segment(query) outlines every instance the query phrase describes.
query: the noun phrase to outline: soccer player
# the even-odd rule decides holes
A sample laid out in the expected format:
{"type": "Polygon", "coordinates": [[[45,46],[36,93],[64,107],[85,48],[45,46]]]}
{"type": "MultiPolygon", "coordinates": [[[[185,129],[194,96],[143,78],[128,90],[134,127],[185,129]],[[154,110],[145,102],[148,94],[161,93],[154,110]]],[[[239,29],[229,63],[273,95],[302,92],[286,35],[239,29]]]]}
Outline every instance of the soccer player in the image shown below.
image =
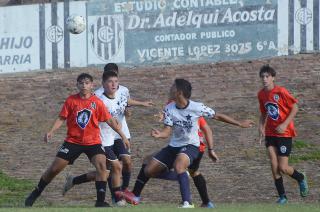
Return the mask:
{"type": "MultiPolygon", "coordinates": [[[[114,148],[115,152],[119,157],[122,163],[122,184],[121,188],[123,192],[129,192],[128,188],[131,176],[132,169],[132,165],[130,153],[130,149],[123,148],[121,137],[118,135],[115,136],[114,148]]],[[[127,99],[127,106],[125,111],[127,115],[129,113],[128,106],[142,106],[149,107],[153,106],[152,101],[141,101],[135,100],[130,97],[129,90],[125,86],[119,85],[115,94],[118,98],[123,99],[127,99]]],[[[121,123],[122,129],[127,139],[130,141],[131,137],[129,129],[125,117],[125,113],[118,115],[117,120],[121,123]]],[[[115,72],[119,77],[119,69],[116,63],[107,63],[104,68],[104,73],[109,72],[115,72]]],[[[101,96],[104,92],[103,86],[98,89],[94,92],[97,96],[101,96]]],[[[110,186],[111,179],[109,177],[108,181],[110,186]]]]}
{"type": "Polygon", "coordinates": [[[126,139],[117,122],[113,119],[101,100],[92,94],[93,84],[93,79],[91,75],[84,73],[78,76],[77,81],[78,94],[72,95],[67,98],[58,117],[50,131],[44,137],[45,142],[48,142],[53,136],[55,131],[60,128],[62,124],[66,121],[67,127],[67,136],[64,142],[60,148],[53,162],[41,177],[37,187],[32,191],[25,201],[25,206],[31,207],[35,201],[40,195],[45,188],[54,178],[58,174],[69,164],[72,164],[78,158],[81,153],[85,153],[92,164],[95,166],[96,170],[95,182],[97,193],[96,207],[109,207],[109,204],[105,202],[106,180],[107,176],[106,167],[106,159],[104,150],[101,144],[100,134],[100,130],[98,126],[99,122],[106,122],[110,127],[123,136],[124,142],[126,139]]]}
{"type": "MultiPolygon", "coordinates": [[[[201,207],[208,208],[214,208],[215,206],[213,202],[209,198],[207,190],[206,180],[202,174],[199,170],[200,163],[206,148],[206,144],[204,142],[204,137],[208,145],[208,151],[210,151],[214,154],[209,154],[209,156],[213,162],[218,161],[218,157],[214,151],[213,144],[213,134],[211,129],[204,118],[200,117],[198,121],[199,129],[198,133],[200,141],[199,152],[198,156],[188,168],[188,171],[193,180],[194,184],[196,187],[202,201],[201,207]]],[[[156,178],[168,180],[178,181],[178,176],[176,172],[171,170],[160,175],[156,176],[156,178]]],[[[144,158],[142,166],[140,172],[144,171],[146,164],[151,161],[152,157],[159,152],[156,152],[149,155],[144,158]]],[[[134,201],[138,199],[133,196],[127,196],[128,201],[135,205],[139,203],[134,201]]],[[[162,114],[159,115],[162,117],[162,114]]],[[[159,119],[162,120],[162,118],[159,119]]]]}
{"type": "MultiPolygon", "coordinates": [[[[127,151],[121,152],[122,151],[128,149],[130,144],[129,142],[125,144],[121,141],[119,141],[118,146],[114,146],[115,140],[116,132],[110,128],[107,124],[102,122],[103,123],[99,123],[101,139],[102,139],[102,144],[105,150],[106,154],[107,162],[111,167],[111,182],[109,185],[112,195],[117,206],[122,206],[126,203],[123,199],[114,194],[121,190],[121,165],[118,159],[119,155],[126,154],[127,151]]],[[[119,83],[117,73],[110,71],[103,73],[103,81],[104,93],[97,97],[102,100],[104,104],[108,109],[111,115],[117,120],[124,114],[127,105],[128,99],[124,96],[116,95],[116,91],[118,90],[119,83]]],[[[75,185],[84,183],[95,180],[96,172],[91,172],[75,177],[68,177],[64,187],[63,195],[75,185]]]]}
{"type": "MultiPolygon", "coordinates": [[[[173,167],[178,176],[178,180],[183,203],[182,208],[194,208],[191,199],[187,169],[199,155],[199,151],[200,139],[198,133],[199,127],[198,120],[201,116],[211,118],[231,124],[245,128],[252,126],[253,122],[249,120],[247,120],[240,122],[226,115],[218,113],[201,103],[190,100],[191,92],[192,88],[190,83],[186,80],[182,79],[176,79],[171,87],[170,91],[174,101],[166,106],[164,113],[164,122],[165,126],[162,130],[152,129],[151,136],[155,138],[168,138],[171,134],[169,145],[156,154],[153,158],[139,174],[134,188],[133,193],[136,197],[133,199],[135,203],[139,203],[139,197],[144,186],[150,178],[154,178],[165,172],[173,167]]],[[[213,151],[209,151],[209,155],[216,157],[213,151]]]]}
{"type": "Polygon", "coordinates": [[[290,176],[298,182],[300,190],[300,194],[302,197],[306,197],[308,193],[308,186],[306,176],[296,170],[288,164],[288,161],[292,146],[292,139],[296,134],[293,120],[298,110],[297,101],[286,89],[275,84],[276,71],[268,65],[266,65],[261,67],[259,74],[263,87],[258,93],[258,98],[261,112],[259,126],[259,136],[260,144],[265,137],[265,143],[270,160],[273,177],[279,196],[277,203],[282,204],[288,203],[284,188],[282,175],[285,174],[290,176]]]}

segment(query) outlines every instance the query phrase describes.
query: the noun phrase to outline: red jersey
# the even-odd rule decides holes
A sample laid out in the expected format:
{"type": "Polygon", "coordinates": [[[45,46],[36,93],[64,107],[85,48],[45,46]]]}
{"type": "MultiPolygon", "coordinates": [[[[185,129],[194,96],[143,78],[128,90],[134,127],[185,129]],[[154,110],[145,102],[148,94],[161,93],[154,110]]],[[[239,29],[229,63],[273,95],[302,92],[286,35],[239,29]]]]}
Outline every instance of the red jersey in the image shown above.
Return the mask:
{"type": "Polygon", "coordinates": [[[207,124],[206,120],[202,117],[201,116],[198,120],[199,128],[198,134],[200,139],[200,142],[199,151],[203,153],[205,150],[206,146],[204,142],[204,139],[202,131],[204,126],[207,124]]]}
{"type": "Polygon", "coordinates": [[[290,113],[294,104],[298,102],[284,87],[276,86],[270,91],[267,91],[263,89],[258,92],[258,97],[260,108],[261,113],[267,116],[265,131],[265,136],[286,137],[293,137],[297,135],[295,130],[293,121],[290,122],[287,128],[283,134],[278,134],[275,129],[279,126],[278,125],[284,122],[290,113]]]}
{"type": "Polygon", "coordinates": [[[64,141],[80,145],[88,146],[90,145],[101,144],[99,122],[104,122],[110,119],[111,116],[108,110],[100,99],[94,95],[87,99],[82,99],[79,94],[68,96],[65,102],[60,113],[60,117],[65,118],[67,126],[67,137],[64,141]]]}

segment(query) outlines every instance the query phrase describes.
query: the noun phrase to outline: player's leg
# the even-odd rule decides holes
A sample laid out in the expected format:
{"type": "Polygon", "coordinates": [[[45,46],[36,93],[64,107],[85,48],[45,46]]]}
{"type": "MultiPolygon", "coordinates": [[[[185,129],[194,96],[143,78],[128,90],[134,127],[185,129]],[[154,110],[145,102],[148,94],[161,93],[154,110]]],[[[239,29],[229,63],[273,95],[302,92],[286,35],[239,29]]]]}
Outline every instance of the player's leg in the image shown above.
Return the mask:
{"type": "Polygon", "coordinates": [[[204,153],[202,152],[200,152],[198,156],[189,167],[188,170],[189,173],[193,180],[194,184],[196,187],[202,201],[201,207],[212,208],[214,208],[215,207],[212,201],[210,201],[207,189],[206,181],[203,175],[198,171],[200,164],[202,158],[204,153]]]}
{"type": "Polygon", "coordinates": [[[197,158],[199,153],[199,151],[198,147],[192,145],[188,145],[186,146],[181,148],[180,152],[177,156],[175,160],[173,165],[174,169],[178,175],[178,181],[180,186],[180,190],[183,204],[182,207],[186,208],[195,207],[192,205],[191,194],[190,190],[189,177],[187,171],[188,165],[192,164],[193,160],[197,158]]]}
{"type": "Polygon", "coordinates": [[[282,173],[290,176],[298,182],[300,190],[300,194],[302,197],[306,197],[308,193],[308,186],[306,178],[306,176],[302,173],[294,169],[293,167],[289,166],[289,156],[291,152],[292,146],[292,138],[284,138],[280,137],[278,141],[278,155],[279,171],[282,173]]]}
{"type": "Polygon", "coordinates": [[[132,166],[131,156],[129,150],[127,149],[126,148],[122,140],[121,139],[117,139],[114,143],[114,151],[118,157],[122,162],[122,190],[126,192],[129,185],[130,179],[131,178],[132,166]]]}
{"type": "Polygon", "coordinates": [[[100,145],[94,145],[88,147],[85,152],[87,156],[93,165],[95,166],[96,170],[95,184],[97,193],[97,198],[95,206],[98,207],[107,207],[111,206],[109,204],[105,202],[106,186],[106,182],[108,173],[106,170],[106,158],[104,148],[100,145]]]}
{"type": "Polygon", "coordinates": [[[30,207],[32,206],[35,201],[40,195],[47,185],[51,182],[53,178],[63,170],[69,163],[72,164],[75,159],[81,154],[81,148],[77,145],[71,144],[66,142],[65,141],[59,149],[55,159],[49,167],[41,177],[37,186],[29,195],[26,199],[25,202],[25,206],[30,207]]]}
{"type": "Polygon", "coordinates": [[[63,197],[73,186],[89,182],[94,181],[95,181],[96,173],[96,171],[91,171],[93,172],[90,172],[76,176],[75,177],[70,175],[66,177],[66,179],[62,192],[63,197]]]}
{"type": "Polygon", "coordinates": [[[279,196],[279,198],[276,203],[283,204],[287,203],[287,198],[285,192],[284,184],[283,183],[283,179],[281,174],[279,170],[278,159],[278,154],[276,141],[271,137],[266,137],[266,143],[267,151],[270,161],[271,165],[271,169],[275,185],[276,188],[279,196]]]}
{"type": "Polygon", "coordinates": [[[114,146],[109,146],[111,147],[105,147],[106,154],[107,160],[111,170],[111,174],[108,179],[108,183],[111,194],[113,200],[116,204],[118,206],[122,206],[126,203],[123,201],[122,202],[122,197],[119,197],[116,193],[121,191],[121,173],[122,169],[121,164],[113,150],[114,148],[114,146]]]}
{"type": "Polygon", "coordinates": [[[158,175],[171,168],[173,163],[176,156],[176,153],[175,148],[168,146],[159,151],[147,164],[141,168],[134,186],[133,193],[136,197],[140,198],[141,193],[145,185],[151,177],[155,177],[158,175]]]}

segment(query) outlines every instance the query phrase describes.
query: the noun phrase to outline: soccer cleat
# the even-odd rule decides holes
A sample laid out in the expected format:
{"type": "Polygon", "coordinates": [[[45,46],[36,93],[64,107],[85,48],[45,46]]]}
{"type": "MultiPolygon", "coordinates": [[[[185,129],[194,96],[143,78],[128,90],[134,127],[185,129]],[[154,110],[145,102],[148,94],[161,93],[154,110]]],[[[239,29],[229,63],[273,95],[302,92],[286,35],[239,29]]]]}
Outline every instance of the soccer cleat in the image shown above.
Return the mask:
{"type": "Polygon", "coordinates": [[[116,201],[114,205],[118,207],[124,207],[126,205],[126,201],[123,199],[121,200],[117,202],[116,201]]]}
{"type": "Polygon", "coordinates": [[[307,178],[305,174],[303,172],[304,179],[297,184],[299,184],[300,192],[301,197],[305,197],[307,196],[309,191],[308,187],[307,178]]]}
{"type": "Polygon", "coordinates": [[[25,207],[32,207],[32,206],[36,200],[39,196],[36,192],[36,189],[32,191],[26,199],[25,202],[25,207]]]}
{"type": "Polygon", "coordinates": [[[194,205],[189,203],[188,201],[184,201],[183,204],[178,208],[194,208],[194,205]]]}
{"type": "Polygon", "coordinates": [[[203,204],[199,207],[206,208],[215,208],[215,206],[213,202],[209,201],[207,204],[203,204]]]}
{"type": "Polygon", "coordinates": [[[140,197],[136,197],[132,192],[128,191],[116,191],[115,194],[117,198],[121,199],[125,199],[125,202],[126,200],[129,204],[138,205],[140,202],[141,197],[140,199],[140,197]]]}
{"type": "Polygon", "coordinates": [[[287,203],[288,201],[286,196],[280,196],[278,200],[277,201],[278,204],[283,205],[287,203]]]}
{"type": "Polygon", "coordinates": [[[75,177],[69,176],[66,178],[66,180],[65,184],[63,188],[62,195],[64,196],[67,192],[68,191],[74,186],[73,182],[73,178],[75,177]]]}
{"type": "Polygon", "coordinates": [[[111,207],[111,205],[106,202],[100,202],[96,201],[95,206],[96,207],[111,207]]]}

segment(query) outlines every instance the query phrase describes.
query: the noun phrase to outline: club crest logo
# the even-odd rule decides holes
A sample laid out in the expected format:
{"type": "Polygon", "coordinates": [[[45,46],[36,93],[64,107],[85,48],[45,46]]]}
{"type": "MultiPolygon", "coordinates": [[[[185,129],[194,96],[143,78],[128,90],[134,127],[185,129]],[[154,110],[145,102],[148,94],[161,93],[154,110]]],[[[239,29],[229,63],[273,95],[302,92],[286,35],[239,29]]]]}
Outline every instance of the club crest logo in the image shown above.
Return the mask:
{"type": "Polygon", "coordinates": [[[118,15],[119,16],[113,15],[109,15],[105,16],[99,16],[94,23],[90,25],[89,29],[90,35],[90,44],[95,53],[102,61],[106,62],[113,59],[115,57],[122,57],[121,53],[124,46],[124,30],[123,17],[118,15]]]}
{"type": "Polygon", "coordinates": [[[46,31],[46,36],[49,41],[53,43],[58,43],[62,40],[64,35],[63,30],[60,26],[56,25],[53,25],[49,27],[46,31]]]}
{"type": "Polygon", "coordinates": [[[91,109],[96,109],[96,104],[97,103],[93,102],[91,104],[91,109]]]}
{"type": "Polygon", "coordinates": [[[286,153],[287,149],[286,146],[281,146],[280,149],[281,153],[286,153]]]}
{"type": "Polygon", "coordinates": [[[274,120],[278,120],[279,116],[279,109],[278,105],[274,103],[268,102],[265,106],[266,109],[269,117],[274,120]]]}
{"type": "Polygon", "coordinates": [[[306,8],[301,8],[297,10],[295,14],[295,18],[298,23],[302,25],[306,25],[310,23],[312,21],[313,15],[312,11],[310,9],[306,8]]]}
{"type": "Polygon", "coordinates": [[[277,94],[274,95],[274,99],[277,103],[279,99],[279,95],[277,94]]]}
{"type": "Polygon", "coordinates": [[[89,122],[91,117],[91,113],[92,113],[91,111],[87,109],[84,109],[80,111],[77,114],[77,116],[76,121],[79,127],[83,129],[86,127],[89,122]]]}

